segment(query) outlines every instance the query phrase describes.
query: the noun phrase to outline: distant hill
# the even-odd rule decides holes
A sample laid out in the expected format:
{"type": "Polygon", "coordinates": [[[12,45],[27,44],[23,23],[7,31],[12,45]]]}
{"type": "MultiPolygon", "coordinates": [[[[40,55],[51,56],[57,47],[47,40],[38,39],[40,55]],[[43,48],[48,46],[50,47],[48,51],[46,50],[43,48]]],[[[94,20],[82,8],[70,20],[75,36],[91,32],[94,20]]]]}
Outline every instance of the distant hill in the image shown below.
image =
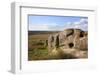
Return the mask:
{"type": "Polygon", "coordinates": [[[57,33],[61,31],[28,31],[28,35],[32,35],[43,34],[48,34],[57,33]]]}

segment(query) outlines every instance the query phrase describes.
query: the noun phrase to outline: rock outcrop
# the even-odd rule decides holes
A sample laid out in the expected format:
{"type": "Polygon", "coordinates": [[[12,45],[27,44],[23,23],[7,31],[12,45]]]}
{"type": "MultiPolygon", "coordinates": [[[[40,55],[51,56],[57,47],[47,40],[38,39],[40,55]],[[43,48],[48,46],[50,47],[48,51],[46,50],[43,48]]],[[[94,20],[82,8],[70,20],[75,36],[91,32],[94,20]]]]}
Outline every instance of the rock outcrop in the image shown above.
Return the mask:
{"type": "Polygon", "coordinates": [[[68,51],[70,55],[71,54],[72,54],[76,57],[77,57],[81,58],[81,56],[83,57],[87,57],[88,56],[83,56],[87,54],[83,54],[82,55],[83,51],[87,51],[88,49],[88,33],[85,31],[83,31],[79,29],[67,29],[63,31],[56,34],[53,34],[49,36],[48,41],[48,50],[51,51],[56,48],[58,48],[62,49],[62,51],[67,53],[68,51]],[[71,50],[73,50],[74,48],[74,51],[71,52],[71,50]],[[75,52],[75,55],[72,53],[75,52]],[[82,54],[81,52],[82,50],[82,54]]]}

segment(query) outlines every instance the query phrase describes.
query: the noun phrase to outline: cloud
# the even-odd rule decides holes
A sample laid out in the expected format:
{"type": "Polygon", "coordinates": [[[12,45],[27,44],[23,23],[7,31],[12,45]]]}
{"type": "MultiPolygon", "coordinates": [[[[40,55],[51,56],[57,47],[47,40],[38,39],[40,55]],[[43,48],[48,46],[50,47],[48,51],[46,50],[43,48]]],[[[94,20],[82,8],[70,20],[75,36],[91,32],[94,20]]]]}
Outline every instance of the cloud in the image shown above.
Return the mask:
{"type": "Polygon", "coordinates": [[[33,25],[29,25],[29,30],[32,31],[53,31],[57,30],[58,25],[56,23],[53,23],[49,24],[39,24],[33,25]]]}
{"type": "Polygon", "coordinates": [[[68,22],[64,25],[59,25],[56,23],[50,23],[46,24],[48,23],[44,24],[39,24],[33,25],[29,25],[29,30],[32,31],[62,31],[68,28],[74,28],[83,29],[81,30],[87,31],[88,29],[88,19],[83,18],[81,19],[79,20],[81,21],[73,22],[68,21],[70,22],[68,22]]]}
{"type": "Polygon", "coordinates": [[[80,29],[85,30],[83,31],[88,31],[88,19],[81,19],[79,23],[80,27],[80,29]]]}
{"type": "Polygon", "coordinates": [[[80,19],[80,21],[76,22],[71,22],[69,25],[69,21],[67,25],[66,23],[66,28],[74,28],[81,29],[85,31],[88,31],[88,19],[82,19],[84,18],[80,19]]]}
{"type": "Polygon", "coordinates": [[[37,31],[41,30],[40,31],[44,30],[48,30],[49,29],[47,25],[29,25],[29,30],[32,31],[34,30],[35,31],[39,30],[37,31]]]}

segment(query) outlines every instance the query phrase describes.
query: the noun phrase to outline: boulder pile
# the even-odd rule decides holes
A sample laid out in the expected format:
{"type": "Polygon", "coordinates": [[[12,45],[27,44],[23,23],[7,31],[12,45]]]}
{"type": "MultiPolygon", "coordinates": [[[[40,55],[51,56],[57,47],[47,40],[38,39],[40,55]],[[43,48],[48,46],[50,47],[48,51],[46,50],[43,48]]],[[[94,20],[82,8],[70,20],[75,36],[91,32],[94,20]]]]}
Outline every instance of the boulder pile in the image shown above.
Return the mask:
{"type": "Polygon", "coordinates": [[[55,34],[51,34],[48,38],[48,50],[51,51],[56,48],[58,48],[63,49],[61,50],[67,54],[73,54],[76,58],[80,58],[87,57],[88,43],[88,35],[87,31],[83,31],[80,29],[67,29],[63,31],[55,34]],[[74,51],[71,50],[75,49],[74,50],[74,51]],[[82,55],[81,53],[82,51],[82,55]]]}

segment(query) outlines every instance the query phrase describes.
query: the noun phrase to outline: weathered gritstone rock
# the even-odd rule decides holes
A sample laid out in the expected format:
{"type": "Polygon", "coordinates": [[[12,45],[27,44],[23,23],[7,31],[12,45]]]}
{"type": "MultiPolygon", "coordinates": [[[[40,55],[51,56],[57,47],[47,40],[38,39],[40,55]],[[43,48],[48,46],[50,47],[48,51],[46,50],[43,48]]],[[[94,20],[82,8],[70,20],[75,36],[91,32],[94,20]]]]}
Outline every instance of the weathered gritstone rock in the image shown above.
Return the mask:
{"type": "Polygon", "coordinates": [[[54,40],[54,36],[52,35],[50,35],[48,39],[48,50],[50,51],[55,47],[53,46],[54,40]]]}
{"type": "MultiPolygon", "coordinates": [[[[88,48],[88,33],[85,31],[83,31],[79,29],[67,29],[63,31],[56,34],[50,35],[48,39],[48,50],[51,51],[55,48],[62,48],[62,50],[65,49],[70,49],[83,50],[83,51],[86,50],[87,52],[88,48]]],[[[75,54],[75,55],[79,55],[80,54],[75,54]]],[[[69,51],[71,50],[67,50],[65,51],[69,51]]],[[[81,52],[79,52],[80,53],[81,55],[81,52]]],[[[78,53],[77,51],[76,53],[78,53]]]]}
{"type": "Polygon", "coordinates": [[[45,40],[44,45],[44,47],[47,47],[48,45],[48,40],[45,40]]]}

